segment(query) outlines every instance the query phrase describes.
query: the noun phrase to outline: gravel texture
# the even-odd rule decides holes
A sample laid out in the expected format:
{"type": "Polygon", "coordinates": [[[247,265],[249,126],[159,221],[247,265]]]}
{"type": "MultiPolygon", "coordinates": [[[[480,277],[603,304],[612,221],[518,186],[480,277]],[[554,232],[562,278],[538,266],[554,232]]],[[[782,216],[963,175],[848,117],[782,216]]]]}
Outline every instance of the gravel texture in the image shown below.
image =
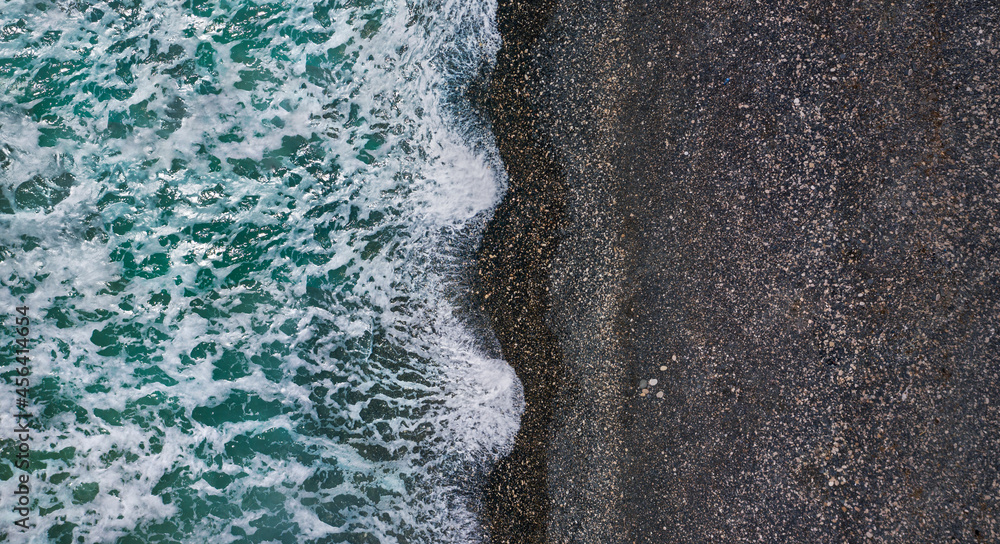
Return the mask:
{"type": "Polygon", "coordinates": [[[604,543],[773,542],[1000,542],[1000,125],[1000,11],[994,2],[594,2],[501,3],[519,24],[502,27],[512,60],[494,80],[491,111],[513,188],[493,225],[521,224],[520,236],[494,226],[479,255],[490,312],[505,354],[523,379],[530,408],[515,453],[487,488],[484,516],[496,542],[604,543]],[[535,261],[483,257],[506,245],[509,255],[539,255],[535,261]],[[515,336],[517,319],[536,334],[515,336]]]}

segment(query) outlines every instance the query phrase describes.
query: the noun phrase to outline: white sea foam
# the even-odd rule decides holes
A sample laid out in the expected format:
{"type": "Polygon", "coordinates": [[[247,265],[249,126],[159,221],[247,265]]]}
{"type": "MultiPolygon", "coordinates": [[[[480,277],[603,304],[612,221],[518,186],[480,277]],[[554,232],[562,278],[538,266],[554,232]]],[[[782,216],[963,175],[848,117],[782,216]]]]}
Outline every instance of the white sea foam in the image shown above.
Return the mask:
{"type": "MultiPolygon", "coordinates": [[[[0,217],[0,308],[26,303],[32,310],[34,392],[44,405],[33,447],[46,456],[33,469],[36,529],[7,537],[47,543],[60,531],[94,544],[167,532],[162,523],[175,524],[173,538],[188,543],[265,541],[265,531],[295,535],[295,542],[356,541],[366,534],[382,542],[476,542],[479,532],[453,474],[481,466],[511,446],[523,402],[513,370],[478,346],[446,294],[466,243],[501,196],[503,180],[489,135],[445,107],[455,88],[498,50],[493,2],[384,0],[334,6],[328,24],[313,16],[317,3],[293,0],[240,24],[217,6],[211,17],[194,14],[190,0],[163,0],[116,10],[108,4],[57,4],[42,12],[31,2],[6,2],[0,27],[24,19],[29,30],[5,43],[3,56],[31,55],[34,62],[0,78],[0,140],[13,150],[10,164],[0,170],[0,187],[18,211],[0,217]],[[40,117],[28,113],[41,99],[21,101],[43,61],[70,63],[57,77],[68,100],[40,117]],[[68,193],[45,201],[17,200],[17,190],[36,177],[47,188],[66,172],[75,179],[68,193]],[[261,25],[252,35],[219,44],[217,37],[242,33],[250,23],[261,25]],[[69,134],[44,147],[39,144],[53,128],[69,134]],[[268,44],[246,53],[246,38],[268,44]],[[215,86],[215,94],[197,92],[201,83],[215,86]],[[214,65],[199,61],[213,47],[214,65]],[[242,412],[226,416],[230,401],[242,412]],[[363,30],[378,18],[378,31],[363,30]]],[[[10,429],[16,393],[8,383],[0,389],[0,427],[10,429]]],[[[0,508],[0,533],[13,526],[14,512],[0,508]]],[[[0,491],[10,497],[12,479],[0,491]]]]}

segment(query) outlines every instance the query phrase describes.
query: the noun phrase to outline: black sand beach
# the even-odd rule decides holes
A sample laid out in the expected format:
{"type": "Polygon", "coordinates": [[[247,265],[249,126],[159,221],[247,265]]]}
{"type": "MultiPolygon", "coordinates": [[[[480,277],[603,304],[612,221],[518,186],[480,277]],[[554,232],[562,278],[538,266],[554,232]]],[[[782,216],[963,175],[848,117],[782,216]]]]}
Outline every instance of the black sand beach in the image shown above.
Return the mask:
{"type": "Polygon", "coordinates": [[[498,11],[498,24],[505,39],[483,104],[493,124],[499,149],[510,179],[510,188],[486,231],[477,258],[483,292],[478,294],[501,343],[505,359],[514,367],[524,386],[526,404],[514,451],[495,468],[489,479],[483,502],[483,518],[493,542],[543,542],[550,505],[546,488],[549,435],[559,379],[563,372],[562,357],[555,337],[544,321],[549,310],[548,277],[559,231],[564,228],[565,193],[560,169],[538,121],[538,112],[529,99],[526,82],[539,79],[532,71],[531,58],[536,40],[555,2],[502,2],[498,11]]]}
{"type": "Polygon", "coordinates": [[[486,305],[505,355],[524,383],[528,406],[513,454],[497,467],[484,494],[484,521],[495,542],[607,543],[738,542],[1000,542],[1000,174],[1000,11],[994,2],[593,2],[501,2],[499,20],[505,43],[491,87],[490,112],[512,188],[489,228],[479,255],[486,305]]]}

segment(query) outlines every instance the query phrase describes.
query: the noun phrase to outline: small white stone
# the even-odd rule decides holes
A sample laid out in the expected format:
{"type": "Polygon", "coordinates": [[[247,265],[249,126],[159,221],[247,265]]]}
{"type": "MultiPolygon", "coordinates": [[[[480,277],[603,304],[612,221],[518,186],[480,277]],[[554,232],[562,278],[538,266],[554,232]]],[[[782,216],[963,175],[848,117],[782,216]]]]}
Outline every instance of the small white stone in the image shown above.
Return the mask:
{"type": "Polygon", "coordinates": [[[653,386],[657,385],[658,381],[657,379],[653,378],[648,381],[649,386],[653,386]]]}
{"type": "Polygon", "coordinates": [[[662,391],[660,391],[656,393],[656,397],[659,398],[663,398],[664,394],[664,392],[662,391]]]}

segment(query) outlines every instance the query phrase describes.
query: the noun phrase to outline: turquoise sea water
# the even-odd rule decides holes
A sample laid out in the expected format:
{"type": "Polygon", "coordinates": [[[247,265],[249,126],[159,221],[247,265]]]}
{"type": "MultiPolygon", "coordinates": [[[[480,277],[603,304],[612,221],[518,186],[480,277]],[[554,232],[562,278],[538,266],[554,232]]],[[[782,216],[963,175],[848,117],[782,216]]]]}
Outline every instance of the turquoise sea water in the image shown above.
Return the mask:
{"type": "Polygon", "coordinates": [[[0,540],[41,543],[187,543],[466,542],[478,540],[467,478],[511,445],[522,403],[513,371],[482,347],[461,318],[461,276],[482,225],[503,191],[491,138],[464,104],[463,88],[499,46],[492,1],[470,0],[255,0],[0,0],[0,373],[0,540]],[[29,469],[17,466],[16,413],[32,411],[29,469]],[[30,476],[30,530],[16,526],[17,479],[30,476]],[[22,332],[28,340],[30,390],[19,396],[17,351],[22,332]],[[25,306],[29,329],[15,326],[25,306]]]}

